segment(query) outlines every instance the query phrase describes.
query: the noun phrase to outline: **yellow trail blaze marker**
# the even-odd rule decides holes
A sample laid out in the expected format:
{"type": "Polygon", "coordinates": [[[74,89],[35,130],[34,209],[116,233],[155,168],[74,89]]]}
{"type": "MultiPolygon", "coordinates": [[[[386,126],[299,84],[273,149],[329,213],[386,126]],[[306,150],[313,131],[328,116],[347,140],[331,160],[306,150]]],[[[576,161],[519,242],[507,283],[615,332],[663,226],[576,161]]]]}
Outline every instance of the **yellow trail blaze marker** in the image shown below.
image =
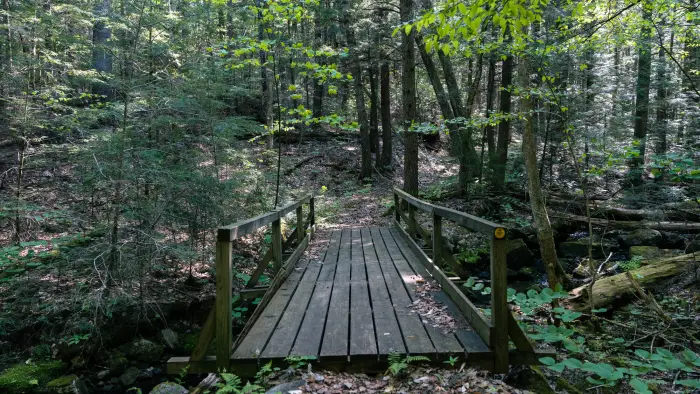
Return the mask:
{"type": "Polygon", "coordinates": [[[494,232],[494,235],[496,239],[502,239],[505,237],[506,233],[505,229],[498,227],[500,228],[496,228],[494,232]]]}

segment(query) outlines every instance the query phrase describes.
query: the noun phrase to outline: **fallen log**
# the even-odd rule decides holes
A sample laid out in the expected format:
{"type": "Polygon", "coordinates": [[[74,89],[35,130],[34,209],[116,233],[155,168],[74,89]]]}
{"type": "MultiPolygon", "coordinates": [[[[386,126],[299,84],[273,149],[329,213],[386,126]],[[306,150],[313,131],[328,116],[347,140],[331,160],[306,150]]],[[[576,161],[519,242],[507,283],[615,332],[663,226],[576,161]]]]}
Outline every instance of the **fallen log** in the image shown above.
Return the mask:
{"type": "MultiPolygon", "coordinates": [[[[700,260],[700,256],[696,256],[692,254],[687,254],[675,257],[658,260],[640,268],[612,276],[598,279],[593,286],[595,304],[593,309],[616,307],[623,305],[633,299],[638,291],[628,277],[628,273],[634,278],[640,286],[650,285],[684,272],[688,264],[700,260]]],[[[590,310],[589,291],[589,284],[574,289],[569,293],[572,296],[565,301],[574,311],[585,312],[590,310]]]]}
{"type": "MultiPolygon", "coordinates": [[[[669,231],[691,233],[696,233],[700,232],[700,222],[682,222],[660,221],[619,221],[596,218],[591,218],[591,222],[593,226],[611,229],[633,230],[638,229],[651,229],[663,231],[669,231]]],[[[576,222],[588,223],[588,217],[576,215],[566,213],[556,212],[549,212],[550,217],[576,222]]]]}

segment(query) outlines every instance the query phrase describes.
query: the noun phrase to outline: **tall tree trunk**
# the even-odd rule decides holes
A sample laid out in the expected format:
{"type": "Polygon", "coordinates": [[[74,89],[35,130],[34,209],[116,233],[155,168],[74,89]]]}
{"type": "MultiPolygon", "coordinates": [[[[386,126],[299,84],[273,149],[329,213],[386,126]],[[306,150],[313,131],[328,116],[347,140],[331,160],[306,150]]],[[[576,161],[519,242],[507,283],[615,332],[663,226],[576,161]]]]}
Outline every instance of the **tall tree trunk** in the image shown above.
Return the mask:
{"type": "MultiPolygon", "coordinates": [[[[323,106],[324,86],[315,76],[313,79],[313,90],[312,113],[313,118],[319,118],[324,115],[323,106]]],[[[321,2],[318,6],[315,16],[314,35],[314,43],[318,49],[323,43],[323,26],[324,28],[323,19],[323,3],[321,2]]],[[[316,123],[316,125],[320,125],[320,123],[316,123]]]]}
{"type": "MultiPolygon", "coordinates": [[[[111,0],[100,0],[95,4],[94,13],[98,18],[93,27],[93,42],[92,59],[94,69],[108,78],[112,72],[113,68],[112,56],[111,51],[107,48],[111,35],[111,29],[107,27],[106,20],[110,12],[111,6],[111,0]]],[[[100,82],[93,85],[92,89],[93,93],[106,96],[108,100],[112,99],[114,95],[113,89],[108,83],[100,82]]]]}
{"type": "Polygon", "coordinates": [[[350,21],[350,13],[349,0],[343,0],[341,23],[345,33],[347,44],[350,49],[349,53],[351,73],[353,77],[353,82],[360,135],[361,155],[361,165],[359,179],[371,178],[372,172],[370,145],[369,125],[364,95],[362,73],[359,54],[357,50],[357,45],[355,37],[355,33],[350,21]]]}
{"type": "Polygon", "coordinates": [[[393,160],[393,150],[392,143],[393,135],[391,113],[391,80],[389,60],[384,58],[380,67],[380,88],[382,136],[382,150],[380,158],[380,163],[379,167],[384,168],[391,168],[393,160]]]}
{"type": "Polygon", "coordinates": [[[644,10],[644,15],[645,23],[642,28],[639,41],[638,58],[638,67],[636,87],[635,117],[634,122],[634,143],[640,154],[630,161],[630,181],[634,184],[639,184],[642,180],[645,157],[647,135],[649,114],[649,98],[651,67],[651,14],[644,10]]]}
{"type": "MultiPolygon", "coordinates": [[[[418,195],[418,137],[416,133],[412,131],[413,124],[416,119],[416,99],[415,52],[414,42],[415,40],[416,29],[412,29],[408,35],[402,32],[402,41],[401,45],[402,57],[402,95],[403,117],[403,127],[405,151],[404,152],[404,165],[403,188],[406,192],[412,195],[418,195]]],[[[413,0],[400,0],[400,17],[402,22],[409,22],[413,17],[413,0]]]]}
{"type": "MultiPolygon", "coordinates": [[[[495,190],[499,191],[504,190],[508,151],[508,147],[510,140],[510,120],[501,120],[498,125],[498,137],[495,157],[492,166],[493,170],[492,175],[493,175],[492,182],[495,190]]],[[[503,62],[502,67],[502,77],[499,109],[500,113],[506,115],[511,112],[511,94],[510,90],[512,82],[513,68],[513,57],[509,55],[503,62]]]]}
{"type": "Polygon", "coordinates": [[[518,72],[525,93],[520,97],[521,111],[525,117],[523,132],[522,149],[528,183],[528,189],[530,196],[531,208],[537,232],[538,241],[542,258],[546,271],[550,288],[555,288],[558,284],[562,284],[562,280],[558,274],[559,263],[557,257],[553,234],[540,184],[537,162],[537,146],[533,129],[534,117],[531,100],[529,96],[530,84],[530,72],[527,58],[523,57],[518,60],[520,66],[518,72]]]}
{"type": "MultiPolygon", "coordinates": [[[[658,135],[658,145],[656,151],[657,154],[664,155],[667,151],[668,110],[668,104],[667,100],[668,92],[668,83],[666,75],[666,55],[661,45],[658,52],[657,80],[656,111],[656,127],[658,135]]],[[[663,44],[663,37],[659,37],[659,41],[663,44]]]]}
{"type": "MultiPolygon", "coordinates": [[[[495,84],[496,66],[495,60],[492,57],[489,62],[487,81],[487,91],[486,114],[487,118],[491,116],[494,112],[494,103],[496,96],[495,84]]],[[[486,127],[486,134],[489,156],[494,156],[496,150],[495,128],[490,122],[486,127]]]]}
{"type": "MultiPolygon", "coordinates": [[[[377,63],[378,59],[370,59],[369,75],[370,91],[370,111],[369,124],[370,132],[369,130],[370,146],[371,152],[378,156],[380,155],[379,150],[379,130],[378,132],[379,124],[379,96],[377,82],[378,84],[378,70],[377,63]]],[[[378,48],[377,44],[374,48],[378,48]]]]}

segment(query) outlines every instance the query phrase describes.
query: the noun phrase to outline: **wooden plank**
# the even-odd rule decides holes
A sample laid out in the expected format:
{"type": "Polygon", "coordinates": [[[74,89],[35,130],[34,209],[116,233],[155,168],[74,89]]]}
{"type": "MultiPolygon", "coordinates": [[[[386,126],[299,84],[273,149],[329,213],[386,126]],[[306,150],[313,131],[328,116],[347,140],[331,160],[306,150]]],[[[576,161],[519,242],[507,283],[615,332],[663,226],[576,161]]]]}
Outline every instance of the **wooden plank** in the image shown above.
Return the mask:
{"type": "MultiPolygon", "coordinates": [[[[251,325],[246,327],[239,337],[241,340],[239,345],[235,347],[232,359],[244,359],[257,358],[265,347],[271,335],[302,277],[308,263],[308,260],[303,260],[296,268],[288,267],[279,273],[285,273],[289,272],[286,280],[279,285],[279,290],[267,294],[272,294],[266,304],[262,303],[266,301],[266,296],[258,307],[262,312],[257,316],[251,317],[251,325]]],[[[308,240],[308,236],[304,240],[308,240]]],[[[288,262],[292,262],[291,258],[288,262]]]]}
{"type": "Polygon", "coordinates": [[[432,257],[433,263],[439,267],[441,267],[444,265],[443,252],[442,224],[442,218],[438,215],[433,213],[433,228],[432,247],[433,253],[432,257]]]}
{"type": "MultiPolygon", "coordinates": [[[[254,288],[257,284],[260,277],[268,267],[270,262],[272,261],[273,253],[273,248],[269,248],[263,258],[260,262],[251,276],[250,280],[246,283],[246,288],[250,289],[254,288]]],[[[296,243],[299,244],[302,242],[297,242],[297,236],[298,232],[295,228],[281,247],[284,252],[286,250],[296,243]]],[[[301,233],[305,235],[305,231],[301,233]]],[[[284,253],[283,256],[284,259],[284,253]]]]}
{"type": "Polygon", "coordinates": [[[203,360],[215,335],[216,325],[215,327],[216,319],[216,306],[213,306],[211,309],[199,335],[198,340],[190,356],[190,360],[195,361],[199,361],[203,360]]]}
{"type": "Polygon", "coordinates": [[[505,239],[499,239],[492,233],[491,252],[491,261],[490,268],[491,288],[492,332],[490,344],[495,353],[495,362],[494,373],[507,373],[509,366],[508,358],[509,336],[508,332],[509,328],[508,316],[511,315],[507,302],[507,267],[506,269],[507,248],[505,239]]]}
{"type": "Polygon", "coordinates": [[[245,300],[259,298],[263,297],[269,290],[270,286],[262,286],[249,289],[241,289],[239,294],[241,299],[245,300]]]}
{"type": "Polygon", "coordinates": [[[415,197],[398,188],[394,188],[394,193],[399,196],[410,204],[428,213],[433,213],[434,205],[426,202],[415,197]]]}
{"type": "MultiPolygon", "coordinates": [[[[369,288],[372,306],[372,311],[376,333],[377,345],[377,350],[380,355],[385,355],[394,352],[405,354],[406,350],[393,306],[389,295],[376,252],[371,231],[368,227],[361,230],[364,257],[367,271],[369,288]]],[[[383,242],[380,237],[379,242],[383,242]]]]}
{"type": "MultiPolygon", "coordinates": [[[[301,242],[303,239],[305,231],[303,231],[304,227],[303,212],[303,206],[299,206],[296,210],[296,214],[297,224],[296,228],[297,232],[297,236],[298,242],[301,242]]],[[[289,237],[293,239],[293,235],[289,237]]]]}
{"type": "MultiPolygon", "coordinates": [[[[408,247],[402,239],[395,239],[393,234],[388,231],[388,235],[391,239],[385,239],[385,243],[392,243],[398,248],[401,258],[394,258],[399,256],[399,253],[392,256],[394,263],[402,277],[410,298],[414,301],[418,300],[417,290],[418,280],[423,279],[430,280],[430,274],[418,261],[417,257],[413,256],[408,247]],[[419,279],[416,280],[405,280],[412,277],[419,279]]],[[[435,348],[438,353],[447,353],[451,354],[464,353],[464,349],[456,338],[453,333],[446,333],[442,330],[432,325],[420,318],[435,348]]]]}
{"type": "Polygon", "coordinates": [[[490,369],[493,364],[493,352],[475,331],[471,328],[466,320],[462,315],[459,309],[452,299],[443,291],[433,293],[433,298],[438,302],[446,306],[448,310],[456,320],[458,325],[464,327],[456,331],[455,335],[466,352],[468,358],[482,360],[491,360],[490,369]]]}
{"type": "MultiPolygon", "coordinates": [[[[425,328],[420,319],[409,307],[412,301],[404,284],[404,280],[399,273],[392,258],[402,258],[395,243],[387,243],[386,235],[391,236],[382,229],[372,229],[372,234],[374,239],[374,243],[389,294],[392,302],[407,351],[410,354],[435,354],[436,351],[425,328]]],[[[414,280],[417,278],[413,277],[406,280],[414,280]]]]}
{"type": "Polygon", "coordinates": [[[328,314],[327,315],[320,355],[322,357],[347,356],[349,347],[348,340],[349,334],[351,259],[351,231],[347,229],[343,229],[341,234],[341,238],[337,265],[334,279],[328,314]]]}
{"type": "Polygon", "coordinates": [[[277,272],[281,269],[282,265],[282,241],[281,224],[281,220],[277,218],[272,224],[272,248],[274,271],[277,272]]]}
{"type": "Polygon", "coordinates": [[[217,342],[216,352],[217,360],[217,367],[223,369],[228,369],[228,365],[232,347],[232,256],[232,243],[228,240],[218,240],[216,246],[216,279],[215,320],[216,324],[215,334],[217,342]]]}
{"type": "Polygon", "coordinates": [[[376,336],[369,293],[361,234],[361,229],[355,228],[352,232],[351,252],[352,258],[351,274],[350,317],[350,356],[363,355],[376,355],[377,351],[376,336]]]}
{"type": "Polygon", "coordinates": [[[318,356],[323,336],[324,328],[332,291],[341,233],[340,231],[335,231],[331,233],[329,244],[324,257],[322,266],[311,299],[304,315],[302,323],[291,351],[289,355],[310,356],[318,356]]]}
{"type": "Polygon", "coordinates": [[[509,310],[508,315],[508,330],[509,336],[519,351],[528,352],[534,352],[535,350],[531,341],[524,332],[511,312],[509,310]]]}
{"type": "Polygon", "coordinates": [[[311,195],[306,195],[300,199],[277,210],[259,215],[252,218],[243,220],[220,228],[219,230],[227,232],[229,240],[233,240],[239,237],[250,234],[254,231],[261,227],[269,224],[283,217],[289,213],[295,210],[300,206],[311,201],[311,195]]]}
{"type": "Polygon", "coordinates": [[[461,312],[471,324],[475,330],[486,343],[490,345],[491,324],[478,310],[471,302],[447,276],[438,268],[432,262],[401,228],[393,228],[391,231],[397,234],[397,238],[401,237],[408,245],[413,252],[418,257],[418,261],[423,264],[426,269],[438,283],[441,287],[453,300],[458,306],[461,312]]]}

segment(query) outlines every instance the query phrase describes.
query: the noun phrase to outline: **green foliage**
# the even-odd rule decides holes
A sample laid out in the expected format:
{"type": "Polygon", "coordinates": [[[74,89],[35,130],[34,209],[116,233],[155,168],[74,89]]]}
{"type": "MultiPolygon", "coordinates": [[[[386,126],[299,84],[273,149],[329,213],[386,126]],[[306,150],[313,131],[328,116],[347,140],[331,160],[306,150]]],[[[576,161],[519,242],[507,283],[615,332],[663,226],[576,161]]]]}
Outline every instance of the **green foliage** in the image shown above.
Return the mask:
{"type": "Polygon", "coordinates": [[[262,387],[248,382],[243,386],[242,381],[238,376],[228,373],[219,373],[224,383],[218,383],[216,394],[223,394],[227,393],[238,394],[261,394],[265,393],[265,389],[262,387]]]}
{"type": "Polygon", "coordinates": [[[626,261],[621,261],[619,264],[620,268],[624,271],[629,271],[637,269],[641,267],[641,263],[645,260],[643,256],[633,256],[630,260],[626,261]]]}
{"type": "Polygon", "coordinates": [[[87,341],[91,336],[91,334],[87,333],[89,334],[74,334],[71,336],[62,338],[62,342],[63,341],[70,345],[76,345],[80,343],[80,342],[87,341]]]}
{"type": "Polygon", "coordinates": [[[289,364],[290,367],[294,369],[299,369],[304,367],[310,363],[317,360],[317,357],[313,356],[289,356],[285,358],[285,362],[289,364]]]}
{"type": "Polygon", "coordinates": [[[448,360],[442,362],[445,364],[447,364],[451,366],[452,367],[454,367],[459,360],[459,357],[450,356],[448,360]]]}
{"type": "Polygon", "coordinates": [[[389,373],[395,377],[401,376],[406,373],[410,365],[411,364],[423,361],[424,362],[428,362],[431,360],[425,356],[413,356],[407,355],[403,356],[399,353],[393,352],[388,355],[388,359],[389,367],[386,373],[389,373]]]}
{"type": "Polygon", "coordinates": [[[29,391],[36,387],[44,384],[60,375],[63,367],[60,361],[52,361],[39,363],[35,363],[29,360],[25,363],[17,364],[10,367],[0,373],[0,391],[9,392],[18,392],[29,391]]]}

